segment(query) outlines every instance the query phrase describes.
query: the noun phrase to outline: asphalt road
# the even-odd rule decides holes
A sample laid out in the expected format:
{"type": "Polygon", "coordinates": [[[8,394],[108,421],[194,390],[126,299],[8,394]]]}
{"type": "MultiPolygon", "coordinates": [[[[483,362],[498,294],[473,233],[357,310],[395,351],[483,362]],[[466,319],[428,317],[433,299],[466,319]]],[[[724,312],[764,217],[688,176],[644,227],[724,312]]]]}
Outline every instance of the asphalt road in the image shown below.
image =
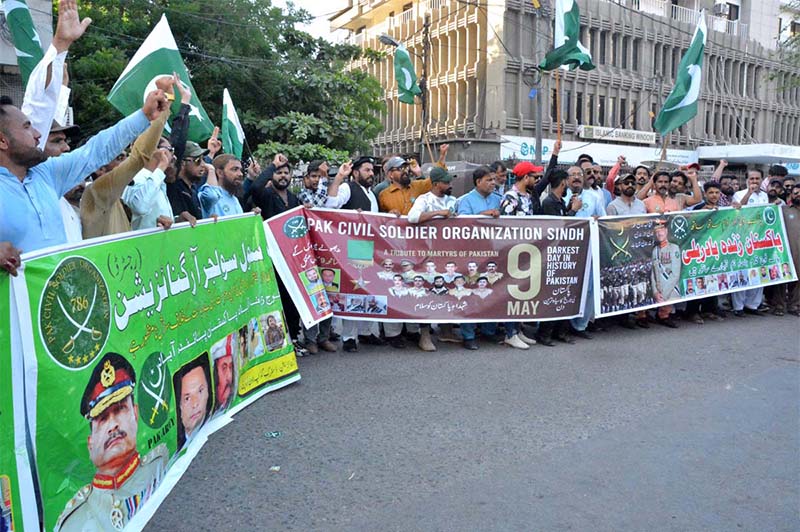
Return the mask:
{"type": "Polygon", "coordinates": [[[265,397],[236,416],[235,421],[214,434],[148,525],[148,530],[441,531],[515,530],[524,531],[800,531],[800,319],[789,316],[734,318],[701,326],[685,323],[677,331],[658,327],[634,331],[615,328],[572,346],[539,347],[524,351],[486,344],[474,353],[443,343],[436,353],[368,347],[355,354],[339,352],[300,359],[302,381],[265,397]],[[282,433],[275,439],[265,435],[273,430],[282,433]]]}

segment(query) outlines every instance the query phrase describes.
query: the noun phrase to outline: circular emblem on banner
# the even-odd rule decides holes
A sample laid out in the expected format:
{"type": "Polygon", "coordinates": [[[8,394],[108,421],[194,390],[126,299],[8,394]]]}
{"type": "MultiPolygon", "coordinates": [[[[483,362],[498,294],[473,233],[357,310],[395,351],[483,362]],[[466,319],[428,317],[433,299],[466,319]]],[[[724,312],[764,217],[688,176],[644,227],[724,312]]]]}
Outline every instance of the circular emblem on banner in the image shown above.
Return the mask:
{"type": "Polygon", "coordinates": [[[167,356],[160,352],[154,352],[148,356],[143,365],[139,375],[137,398],[140,419],[152,428],[160,428],[169,419],[170,402],[172,395],[171,387],[172,377],[166,360],[167,356]]]}
{"type": "Polygon", "coordinates": [[[777,216],[774,208],[770,207],[763,210],[762,217],[763,221],[768,225],[771,225],[775,223],[777,219],[777,216]]]}
{"type": "Polygon", "coordinates": [[[87,366],[95,360],[103,348],[108,337],[110,322],[110,307],[108,289],[102,274],[92,262],[82,257],[68,257],[60,263],[48,280],[42,293],[39,309],[39,324],[41,339],[50,356],[59,364],[69,369],[79,369],[87,366]]]}
{"type": "Polygon", "coordinates": [[[520,152],[522,156],[527,156],[529,152],[529,147],[527,143],[523,141],[520,146],[520,152]]]}
{"type": "Polygon", "coordinates": [[[671,233],[675,238],[680,239],[685,238],[688,232],[689,228],[688,222],[686,218],[682,216],[677,216],[671,219],[670,225],[671,233]]]}
{"type": "Polygon", "coordinates": [[[305,218],[302,216],[294,216],[286,221],[283,227],[283,231],[286,236],[293,239],[304,237],[308,232],[308,227],[305,218]]]}

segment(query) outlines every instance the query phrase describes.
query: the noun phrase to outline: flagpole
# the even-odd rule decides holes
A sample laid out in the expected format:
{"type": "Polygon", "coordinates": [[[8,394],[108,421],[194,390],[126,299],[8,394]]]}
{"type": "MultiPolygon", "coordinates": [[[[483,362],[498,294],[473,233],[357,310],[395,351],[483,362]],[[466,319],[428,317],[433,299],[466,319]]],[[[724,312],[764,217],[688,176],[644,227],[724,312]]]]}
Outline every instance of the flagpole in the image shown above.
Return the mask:
{"type": "Polygon", "coordinates": [[[556,110],[557,132],[557,139],[560,144],[562,136],[561,123],[561,103],[560,80],[560,67],[555,69],[556,87],[556,110]]]}
{"type": "Polygon", "coordinates": [[[660,170],[662,168],[666,158],[669,135],[670,137],[671,133],[669,131],[666,136],[662,137],[662,148],[659,163],[657,166],[657,170],[660,170]]]}

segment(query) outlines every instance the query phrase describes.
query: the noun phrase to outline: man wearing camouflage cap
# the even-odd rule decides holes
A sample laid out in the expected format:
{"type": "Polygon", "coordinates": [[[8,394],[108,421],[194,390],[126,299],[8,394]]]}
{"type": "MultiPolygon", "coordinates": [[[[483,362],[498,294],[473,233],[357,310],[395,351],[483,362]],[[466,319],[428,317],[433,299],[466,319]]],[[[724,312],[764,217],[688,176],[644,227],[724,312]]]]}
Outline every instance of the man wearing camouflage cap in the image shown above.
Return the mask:
{"type": "Polygon", "coordinates": [[[67,504],[58,519],[55,527],[56,531],[69,531],[123,529],[153,493],[166,472],[169,455],[166,445],[161,444],[145,456],[140,456],[136,448],[138,425],[138,406],[133,402],[136,379],[135,373],[128,361],[118,354],[110,352],[104,356],[94,368],[82,398],[80,406],[81,415],[89,420],[90,433],[87,440],[89,456],[97,471],[90,485],[83,486],[67,504]]]}

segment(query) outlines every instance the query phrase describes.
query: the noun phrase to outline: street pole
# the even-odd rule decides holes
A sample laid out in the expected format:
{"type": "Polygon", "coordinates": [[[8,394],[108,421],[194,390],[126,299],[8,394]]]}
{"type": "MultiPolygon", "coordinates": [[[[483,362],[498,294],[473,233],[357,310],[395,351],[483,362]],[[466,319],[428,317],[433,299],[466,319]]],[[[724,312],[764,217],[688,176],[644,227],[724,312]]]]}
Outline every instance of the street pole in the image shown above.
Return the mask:
{"type": "Polygon", "coordinates": [[[422,120],[420,140],[420,156],[419,160],[421,165],[424,157],[425,143],[428,130],[428,69],[430,54],[430,27],[431,23],[430,14],[426,13],[424,16],[423,35],[423,69],[420,81],[422,113],[422,120]]]}
{"type": "MultiPolygon", "coordinates": [[[[543,107],[542,100],[544,95],[542,93],[542,76],[540,71],[538,74],[538,87],[536,97],[536,121],[535,125],[536,147],[535,161],[536,165],[542,165],[543,154],[542,135],[542,119],[543,107]]],[[[540,60],[540,39],[538,34],[540,27],[540,20],[538,5],[534,15],[535,24],[534,25],[534,57],[538,64],[540,60]]],[[[539,4],[536,0],[534,3],[539,4]]]]}

